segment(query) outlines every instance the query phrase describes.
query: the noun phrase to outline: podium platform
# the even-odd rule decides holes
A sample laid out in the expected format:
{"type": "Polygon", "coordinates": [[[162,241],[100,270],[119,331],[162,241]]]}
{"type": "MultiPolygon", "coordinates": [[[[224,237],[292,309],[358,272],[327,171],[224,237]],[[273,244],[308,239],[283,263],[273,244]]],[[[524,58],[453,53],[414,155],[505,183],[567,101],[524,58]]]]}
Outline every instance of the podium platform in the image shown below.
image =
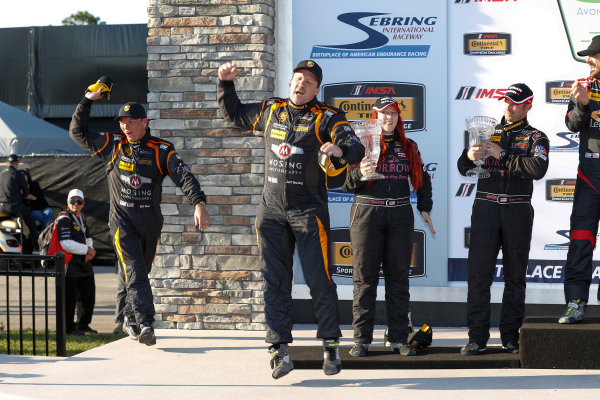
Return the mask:
{"type": "MultiPolygon", "coordinates": [[[[340,348],[340,355],[344,369],[491,369],[520,368],[519,354],[511,354],[504,352],[500,346],[488,346],[486,353],[470,356],[464,356],[460,354],[460,347],[430,347],[414,356],[406,356],[392,353],[389,348],[381,347],[370,347],[368,357],[353,357],[348,354],[350,347],[340,348]]],[[[321,369],[323,361],[323,349],[319,346],[292,346],[288,348],[296,369],[321,369]]]]}
{"type": "Polygon", "coordinates": [[[573,324],[557,324],[557,317],[527,317],[522,325],[520,333],[520,352],[521,366],[525,368],[554,369],[600,369],[600,318],[586,318],[581,322],[573,324]]]}

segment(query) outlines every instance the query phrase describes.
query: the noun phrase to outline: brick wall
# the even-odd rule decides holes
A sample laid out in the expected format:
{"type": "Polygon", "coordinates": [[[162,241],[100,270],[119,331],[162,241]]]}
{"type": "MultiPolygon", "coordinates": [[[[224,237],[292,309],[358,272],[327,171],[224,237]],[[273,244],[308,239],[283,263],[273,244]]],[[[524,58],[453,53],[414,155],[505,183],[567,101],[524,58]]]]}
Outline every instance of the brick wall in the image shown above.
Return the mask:
{"type": "Polygon", "coordinates": [[[148,40],[149,115],[152,134],[170,140],[198,178],[208,198],[208,210],[211,215],[211,225],[207,231],[197,233],[193,225],[193,208],[181,191],[167,178],[163,186],[163,213],[166,218],[151,275],[157,319],[155,326],[160,328],[261,330],[265,328],[262,288],[254,229],[254,218],[262,189],[264,168],[264,144],[261,136],[229,127],[221,118],[216,98],[217,69],[223,62],[233,60],[243,69],[244,75],[235,81],[241,101],[257,101],[271,96],[274,88],[274,40],[275,0],[150,0],[148,40]]]}

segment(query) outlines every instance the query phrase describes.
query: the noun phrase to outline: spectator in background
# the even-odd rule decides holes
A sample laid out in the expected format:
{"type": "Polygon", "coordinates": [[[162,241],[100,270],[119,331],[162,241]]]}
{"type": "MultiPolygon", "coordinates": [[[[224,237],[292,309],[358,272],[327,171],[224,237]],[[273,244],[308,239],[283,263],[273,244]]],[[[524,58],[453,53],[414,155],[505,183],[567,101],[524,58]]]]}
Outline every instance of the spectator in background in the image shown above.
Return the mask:
{"type": "Polygon", "coordinates": [[[42,229],[44,228],[53,221],[53,211],[46,200],[42,190],[38,182],[31,179],[28,165],[24,163],[20,164],[18,169],[23,173],[29,185],[29,193],[35,197],[35,199],[24,199],[24,203],[30,210],[32,216],[35,221],[39,221],[42,225],[42,229]]]}
{"type": "Polygon", "coordinates": [[[91,262],[97,252],[93,248],[93,241],[89,232],[82,210],[84,206],[84,193],[78,189],[73,189],[68,193],[67,206],[67,211],[59,214],[55,227],[61,247],[67,252],[74,256],[66,266],[65,280],[66,308],[66,328],[67,334],[78,335],[97,333],[98,332],[90,328],[95,302],[95,283],[93,270],[91,262]],[[81,312],[78,317],[78,321],[74,322],[75,307],[77,300],[81,301],[81,312]]]}
{"type": "Polygon", "coordinates": [[[33,245],[34,250],[38,248],[37,240],[38,236],[37,228],[29,210],[23,203],[23,199],[35,200],[35,197],[29,193],[29,186],[23,175],[18,172],[19,158],[16,154],[10,154],[7,160],[6,166],[0,173],[0,211],[12,216],[21,217],[29,229],[30,233],[29,238],[33,245]]]}

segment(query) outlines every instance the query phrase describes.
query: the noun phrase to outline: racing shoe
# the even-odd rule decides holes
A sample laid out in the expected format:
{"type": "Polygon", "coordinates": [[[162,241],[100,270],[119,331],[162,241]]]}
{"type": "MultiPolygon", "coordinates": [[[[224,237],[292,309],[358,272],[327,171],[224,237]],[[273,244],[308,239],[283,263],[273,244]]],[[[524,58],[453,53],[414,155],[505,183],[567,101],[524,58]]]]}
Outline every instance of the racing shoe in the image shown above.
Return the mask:
{"type": "Polygon", "coordinates": [[[409,345],[406,343],[391,343],[390,346],[392,352],[396,354],[400,354],[406,356],[411,356],[416,355],[416,351],[409,345]]]}
{"type": "Polygon", "coordinates": [[[323,341],[324,353],[323,372],[324,370],[325,375],[335,375],[341,371],[341,360],[339,354],[339,340],[335,339],[328,339],[323,341]]]}
{"type": "Polygon", "coordinates": [[[518,342],[514,343],[513,342],[509,342],[505,344],[502,347],[503,350],[508,353],[517,354],[519,353],[519,344],[518,342]]]}
{"type": "Polygon", "coordinates": [[[138,342],[144,344],[148,346],[151,346],[156,344],[156,339],[155,335],[154,330],[151,323],[145,322],[147,323],[144,323],[140,324],[141,329],[138,338],[138,342]]]}
{"type": "Polygon", "coordinates": [[[369,354],[368,353],[369,344],[357,343],[355,343],[351,350],[349,352],[350,355],[354,357],[365,357],[369,354]]]}
{"type": "Polygon", "coordinates": [[[461,354],[465,356],[468,356],[480,354],[486,351],[487,350],[485,345],[481,346],[478,344],[473,342],[469,342],[468,344],[461,348],[461,354]]]}
{"type": "Polygon", "coordinates": [[[292,361],[290,358],[288,350],[288,345],[284,343],[285,344],[274,345],[270,346],[268,350],[271,356],[270,364],[272,371],[272,376],[274,379],[278,379],[286,375],[295,368],[292,361]]]}
{"type": "Polygon", "coordinates": [[[570,324],[581,321],[583,320],[584,314],[586,307],[586,302],[580,299],[572,300],[568,302],[567,308],[564,314],[558,319],[558,323],[563,324],[570,324]]]}
{"type": "Polygon", "coordinates": [[[129,335],[129,338],[133,340],[138,340],[138,337],[140,333],[140,330],[137,325],[135,321],[131,321],[126,317],[124,317],[124,321],[122,327],[123,332],[124,332],[129,335]]]}

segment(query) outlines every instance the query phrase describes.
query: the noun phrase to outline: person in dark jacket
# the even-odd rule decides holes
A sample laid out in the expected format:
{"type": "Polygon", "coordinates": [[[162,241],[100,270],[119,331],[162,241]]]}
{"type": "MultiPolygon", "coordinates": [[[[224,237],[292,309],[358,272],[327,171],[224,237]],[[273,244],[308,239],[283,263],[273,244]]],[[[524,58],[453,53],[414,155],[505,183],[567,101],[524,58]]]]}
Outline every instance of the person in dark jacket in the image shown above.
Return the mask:
{"type": "Polygon", "coordinates": [[[39,221],[42,225],[42,229],[44,228],[53,221],[53,209],[50,207],[38,182],[31,179],[28,164],[20,164],[19,169],[24,175],[29,185],[30,194],[31,194],[36,198],[32,200],[25,199],[25,203],[30,210],[32,216],[35,221],[39,221]]]}
{"type": "Polygon", "coordinates": [[[351,170],[343,187],[345,191],[355,192],[350,217],[350,235],[352,247],[354,292],[353,301],[353,314],[354,346],[350,351],[351,356],[362,357],[368,355],[368,348],[373,339],[377,290],[380,268],[382,268],[385,281],[385,302],[387,313],[389,342],[393,352],[411,356],[415,352],[406,344],[409,331],[409,273],[413,244],[414,216],[410,201],[411,184],[417,194],[417,208],[435,235],[430,213],[433,206],[431,180],[425,169],[416,143],[406,137],[398,103],[391,97],[378,98],[373,108],[372,118],[382,122],[379,160],[373,161],[366,157],[361,162],[359,167],[351,170]],[[370,172],[379,172],[381,179],[363,180],[370,172]]]}
{"type": "Polygon", "coordinates": [[[223,117],[240,128],[263,131],[266,149],[265,184],[256,219],[256,227],[262,271],[265,282],[265,315],[267,327],[266,340],[270,345],[272,377],[276,379],[288,374],[294,367],[288,352],[288,344],[292,342],[292,287],[294,250],[297,245],[304,276],[313,298],[314,310],[318,325],[317,337],[323,339],[324,357],[323,370],[326,375],[338,374],[341,369],[339,350],[338,300],[335,283],[331,276],[327,259],[327,242],[329,234],[329,217],[327,201],[326,174],[322,171],[318,161],[319,153],[329,158],[339,170],[349,163],[357,163],[364,157],[364,148],[355,135],[343,112],[316,100],[322,79],[322,70],[314,60],[304,60],[297,65],[290,81],[290,98],[270,98],[257,103],[242,104],[235,90],[233,80],[239,73],[234,63],[222,64],[218,71],[217,97],[223,117]]]}
{"type": "Polygon", "coordinates": [[[30,233],[28,240],[30,240],[35,251],[38,247],[38,231],[34,220],[29,209],[23,202],[25,200],[36,200],[35,196],[30,193],[28,184],[23,174],[18,171],[19,161],[19,157],[15,154],[10,154],[6,163],[6,167],[0,171],[0,211],[11,216],[21,217],[29,229],[30,233]]]}
{"type": "Polygon", "coordinates": [[[120,109],[117,117],[122,133],[95,132],[88,129],[92,104],[102,98],[105,89],[101,87],[96,91],[87,91],[74,112],[69,131],[71,138],[87,151],[100,157],[104,162],[109,183],[110,203],[109,223],[115,251],[126,280],[127,292],[123,329],[133,339],[148,346],[157,344],[153,326],[155,310],[150,282],[148,275],[152,267],[163,223],[163,217],[161,212],[162,182],[167,175],[185,194],[194,208],[194,222],[202,231],[210,225],[210,218],[205,206],[206,197],[194,175],[170,142],[151,136],[145,109],[141,104],[132,102],[124,104],[120,109]]]}
{"type": "Polygon", "coordinates": [[[78,335],[87,334],[98,332],[90,328],[95,302],[95,285],[94,274],[91,262],[96,253],[93,247],[93,242],[82,210],[85,204],[83,191],[73,188],[68,194],[67,205],[67,211],[60,214],[55,222],[55,228],[60,245],[65,251],[72,254],[72,258],[65,267],[65,293],[66,327],[67,334],[78,335]],[[74,323],[74,317],[77,299],[81,302],[80,312],[78,321],[74,323]]]}
{"type": "Polygon", "coordinates": [[[456,163],[460,174],[466,176],[468,171],[475,167],[474,161],[485,157],[483,168],[490,172],[490,177],[478,179],[476,196],[472,209],[470,243],[468,257],[468,278],[467,323],[469,330],[469,343],[460,350],[462,355],[474,355],[484,352],[489,338],[490,316],[490,288],[493,281],[498,253],[502,247],[502,268],[504,279],[504,289],[499,327],[503,348],[508,352],[519,353],[519,331],[524,317],[526,278],[534,214],[531,200],[533,181],[543,178],[548,168],[549,141],[546,135],[528,124],[527,115],[532,106],[533,93],[529,87],[521,82],[510,86],[501,100],[505,101],[504,115],[490,139],[465,149],[456,163]]]}

